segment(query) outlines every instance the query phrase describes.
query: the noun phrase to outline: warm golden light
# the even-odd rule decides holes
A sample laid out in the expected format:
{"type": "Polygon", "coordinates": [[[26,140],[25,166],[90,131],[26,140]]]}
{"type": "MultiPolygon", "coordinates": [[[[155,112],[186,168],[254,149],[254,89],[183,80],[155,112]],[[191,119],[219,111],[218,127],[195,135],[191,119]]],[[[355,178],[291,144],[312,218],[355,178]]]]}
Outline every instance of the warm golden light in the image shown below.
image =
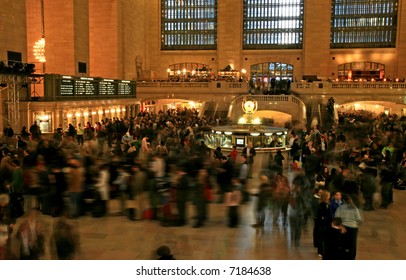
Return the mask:
{"type": "Polygon", "coordinates": [[[241,72],[241,73],[245,74],[247,72],[246,69],[242,69],[241,72]]]}
{"type": "Polygon", "coordinates": [[[80,112],[76,112],[75,116],[78,117],[82,116],[81,115],[81,113],[80,112]]]}
{"type": "Polygon", "coordinates": [[[67,116],[67,118],[72,118],[73,114],[72,116],[72,113],[68,113],[67,116]]]}
{"type": "Polygon", "coordinates": [[[33,49],[34,57],[40,62],[46,62],[45,53],[45,40],[46,39],[42,38],[36,42],[33,47],[33,49]]]}
{"type": "Polygon", "coordinates": [[[242,117],[238,120],[238,124],[246,124],[246,119],[243,117],[242,117]]]}
{"type": "Polygon", "coordinates": [[[261,124],[261,122],[260,118],[256,118],[253,120],[253,124],[261,124]]]}

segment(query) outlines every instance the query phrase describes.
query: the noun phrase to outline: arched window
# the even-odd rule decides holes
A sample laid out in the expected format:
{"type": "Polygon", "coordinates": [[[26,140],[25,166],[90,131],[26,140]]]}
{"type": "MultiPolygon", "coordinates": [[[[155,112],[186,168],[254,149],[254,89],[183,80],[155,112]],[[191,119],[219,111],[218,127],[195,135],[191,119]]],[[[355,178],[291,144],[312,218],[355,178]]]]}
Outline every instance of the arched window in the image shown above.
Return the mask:
{"type": "Polygon", "coordinates": [[[396,47],[396,35],[398,11],[398,0],[332,0],[331,36],[331,48],[371,48],[392,47],[396,47]]]}
{"type": "Polygon", "coordinates": [[[191,50],[208,49],[212,50],[217,48],[217,0],[161,0],[161,50],[191,50]]]}
{"type": "Polygon", "coordinates": [[[169,65],[169,66],[167,70],[168,74],[168,77],[178,77],[182,78],[193,77],[198,77],[203,78],[208,75],[209,70],[209,65],[203,64],[204,63],[188,62],[182,62],[184,63],[180,63],[169,65]]]}
{"type": "Polygon", "coordinates": [[[267,62],[251,65],[250,70],[250,79],[253,86],[257,89],[262,90],[275,91],[279,89],[284,90],[290,90],[289,86],[291,81],[293,80],[293,73],[294,67],[290,64],[279,62],[267,62]]]}
{"type": "Polygon", "coordinates": [[[338,80],[365,80],[369,81],[373,80],[377,81],[385,79],[385,65],[380,63],[365,61],[367,62],[353,62],[342,64],[338,66],[338,80]]]}
{"type": "Polygon", "coordinates": [[[303,21],[304,17],[304,0],[244,0],[243,36],[243,49],[298,49],[302,48],[303,21]]]}

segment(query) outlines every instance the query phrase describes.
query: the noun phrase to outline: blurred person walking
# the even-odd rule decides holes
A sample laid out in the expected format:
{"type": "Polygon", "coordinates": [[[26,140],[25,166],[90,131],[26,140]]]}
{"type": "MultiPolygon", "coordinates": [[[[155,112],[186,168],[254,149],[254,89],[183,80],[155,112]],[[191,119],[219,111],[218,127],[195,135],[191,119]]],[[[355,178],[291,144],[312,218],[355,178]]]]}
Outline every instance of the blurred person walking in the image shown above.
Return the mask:
{"type": "Polygon", "coordinates": [[[360,213],[358,209],[354,204],[350,196],[345,195],[344,200],[345,203],[338,208],[334,217],[341,218],[342,224],[345,228],[346,232],[343,240],[344,244],[343,244],[346,254],[345,259],[352,260],[356,260],[357,246],[358,228],[361,222],[362,222],[362,218],[360,213]]]}

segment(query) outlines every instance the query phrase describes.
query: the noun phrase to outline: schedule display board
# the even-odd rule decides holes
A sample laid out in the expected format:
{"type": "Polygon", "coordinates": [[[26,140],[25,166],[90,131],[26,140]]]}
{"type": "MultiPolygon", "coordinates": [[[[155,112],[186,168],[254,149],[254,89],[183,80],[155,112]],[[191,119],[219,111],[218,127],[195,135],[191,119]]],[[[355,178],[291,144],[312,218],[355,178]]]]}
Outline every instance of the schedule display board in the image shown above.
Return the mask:
{"type": "Polygon", "coordinates": [[[78,97],[76,98],[85,97],[103,97],[107,98],[112,97],[136,97],[136,85],[135,81],[125,80],[118,80],[98,78],[85,77],[65,76],[61,76],[57,75],[55,79],[56,83],[56,95],[60,97],[78,97]]]}
{"type": "Polygon", "coordinates": [[[63,77],[60,82],[59,89],[59,91],[60,95],[69,96],[73,96],[74,94],[74,89],[75,85],[74,84],[74,80],[70,79],[70,76],[69,79],[63,77]]]}

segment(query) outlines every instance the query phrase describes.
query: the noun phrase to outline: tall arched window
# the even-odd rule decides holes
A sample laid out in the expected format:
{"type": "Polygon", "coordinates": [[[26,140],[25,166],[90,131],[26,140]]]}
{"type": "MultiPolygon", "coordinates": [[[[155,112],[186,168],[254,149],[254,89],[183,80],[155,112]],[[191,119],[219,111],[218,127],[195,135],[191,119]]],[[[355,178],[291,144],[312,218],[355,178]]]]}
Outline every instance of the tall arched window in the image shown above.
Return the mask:
{"type": "Polygon", "coordinates": [[[396,47],[396,35],[398,11],[398,0],[332,0],[331,38],[331,48],[371,48],[396,47]]]}
{"type": "Polygon", "coordinates": [[[161,50],[192,50],[207,49],[212,50],[217,48],[217,0],[161,0],[161,50]]]}
{"type": "Polygon", "coordinates": [[[302,40],[304,11],[304,0],[244,0],[243,45],[243,49],[298,49],[302,48],[302,40]]]}

